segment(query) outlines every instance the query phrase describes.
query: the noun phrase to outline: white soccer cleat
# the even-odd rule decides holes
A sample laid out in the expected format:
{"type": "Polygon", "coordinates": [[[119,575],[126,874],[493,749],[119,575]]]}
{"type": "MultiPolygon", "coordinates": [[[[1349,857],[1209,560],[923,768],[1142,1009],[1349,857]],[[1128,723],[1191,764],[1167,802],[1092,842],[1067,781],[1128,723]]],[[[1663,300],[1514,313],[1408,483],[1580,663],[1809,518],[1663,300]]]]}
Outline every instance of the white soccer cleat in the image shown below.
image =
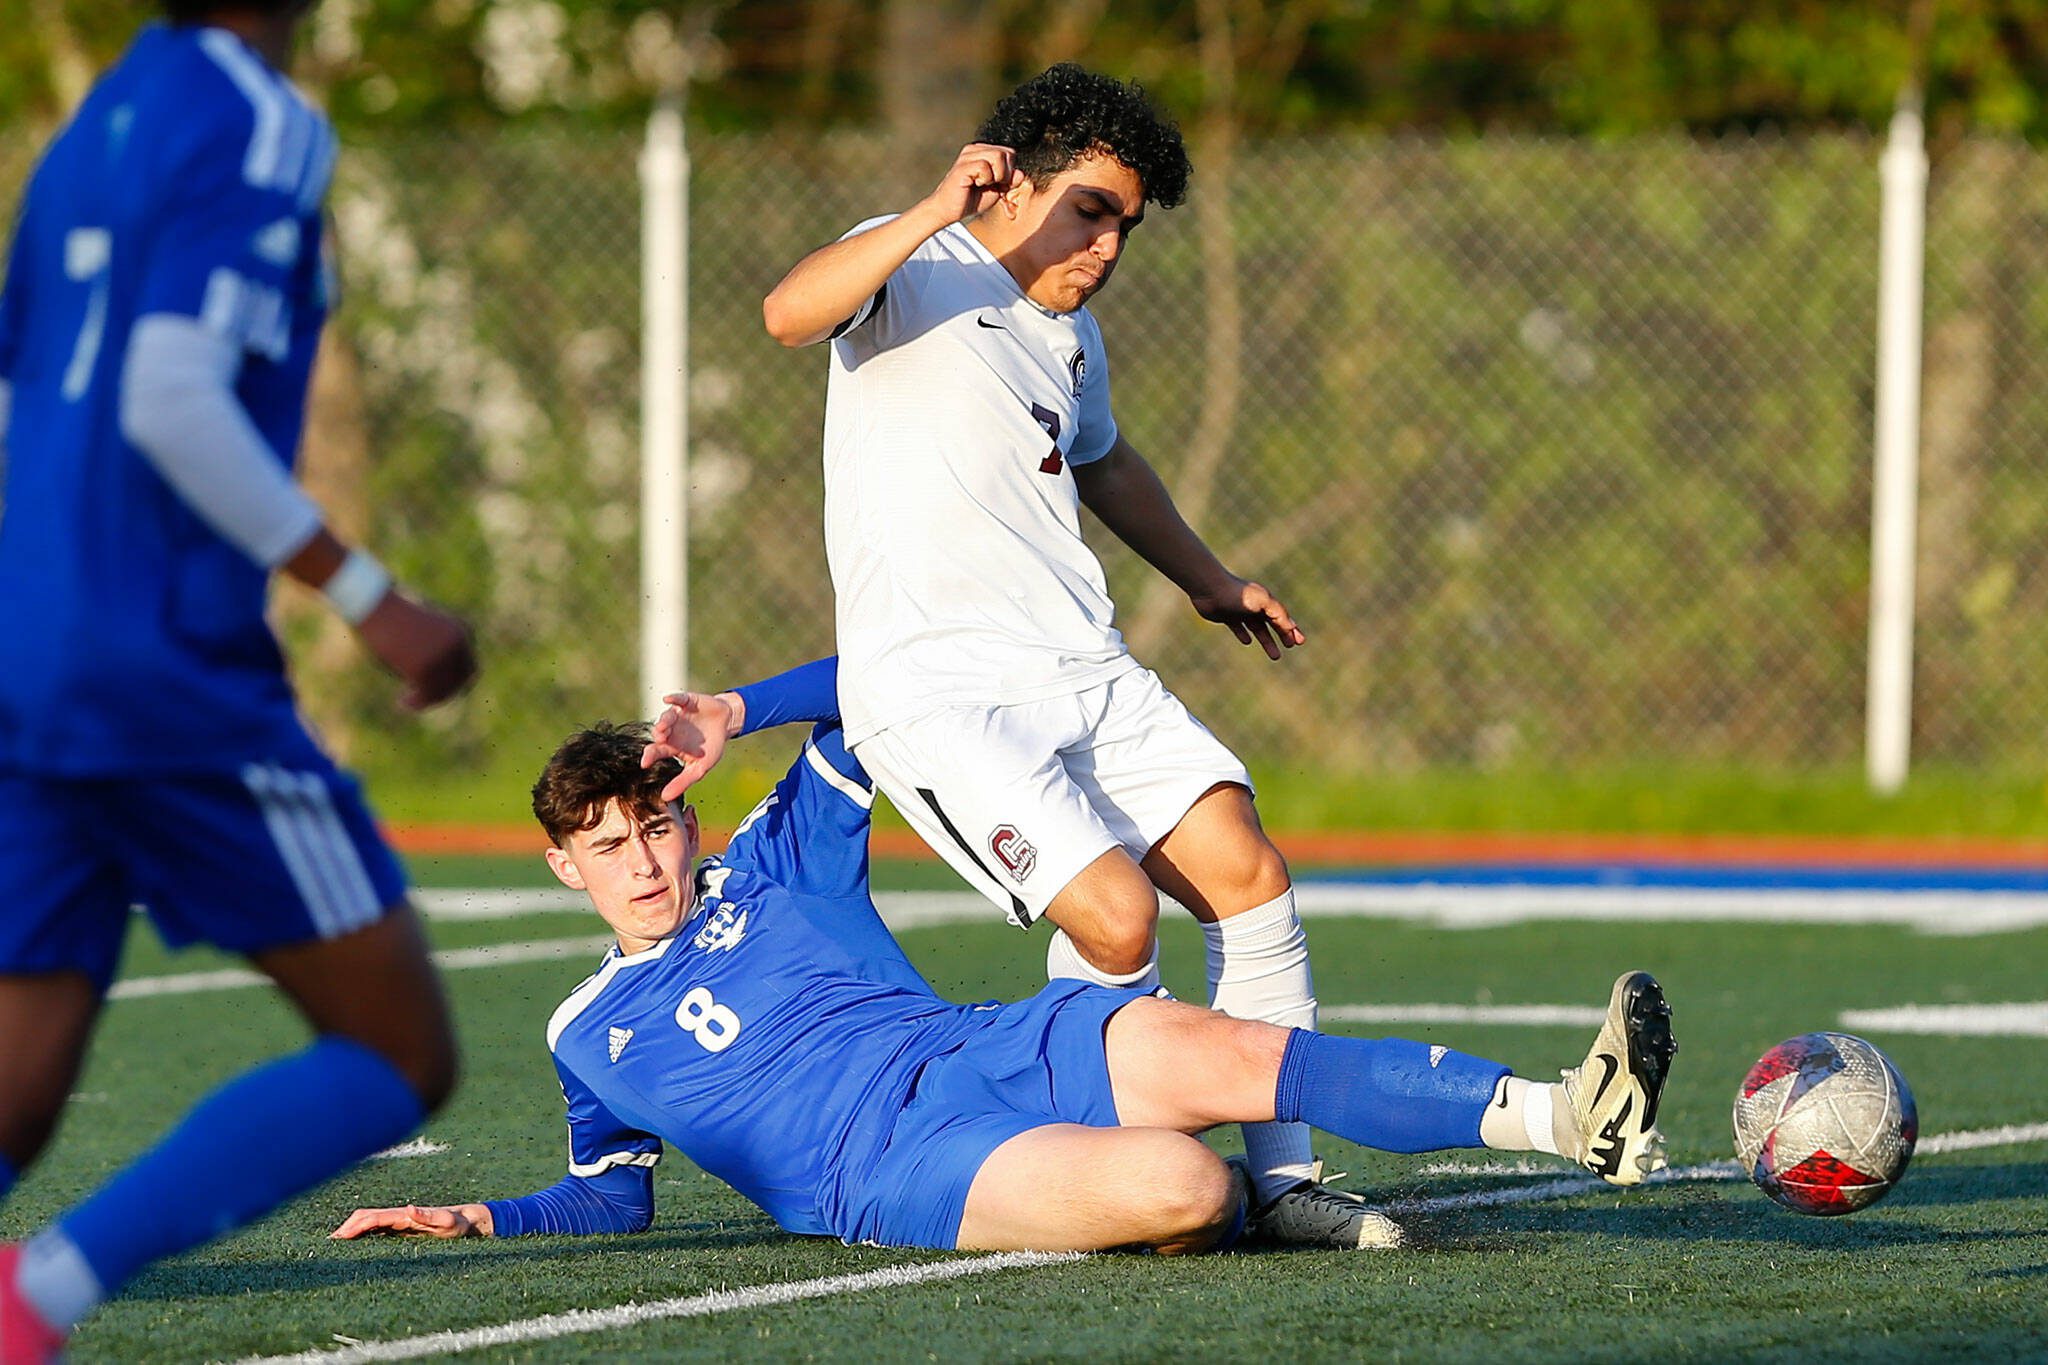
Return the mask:
{"type": "MultiPolygon", "coordinates": [[[[1321,1184],[1323,1164],[1318,1159],[1310,1180],[1285,1192],[1263,1207],[1255,1209],[1248,1220],[1247,1235],[1261,1241],[1338,1250],[1376,1250],[1398,1248],[1406,1242],[1406,1233],[1399,1223],[1384,1213],[1370,1207],[1360,1196],[1321,1184]]],[[[1244,1170],[1243,1157],[1232,1157],[1231,1163],[1244,1170]]]]}
{"type": "Polygon", "coordinates": [[[1670,1010],[1659,984],[1648,972],[1631,971],[1616,979],[1603,1025],[1583,1065],[1561,1073],[1570,1129],[1560,1125],[1557,1134],[1561,1153],[1614,1185],[1636,1185],[1667,1164],[1662,1133],[1655,1126],[1656,1113],[1676,1045],[1670,1028],[1670,1010]]]}

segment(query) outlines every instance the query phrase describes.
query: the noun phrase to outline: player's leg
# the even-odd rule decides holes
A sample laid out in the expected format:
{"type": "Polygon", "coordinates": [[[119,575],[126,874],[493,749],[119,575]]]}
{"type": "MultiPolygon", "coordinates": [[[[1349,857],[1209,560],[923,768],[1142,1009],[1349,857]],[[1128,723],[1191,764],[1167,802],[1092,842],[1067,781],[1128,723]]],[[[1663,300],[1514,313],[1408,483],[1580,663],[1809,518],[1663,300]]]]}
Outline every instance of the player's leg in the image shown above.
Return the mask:
{"type": "Polygon", "coordinates": [[[438,1108],[454,1089],[458,1062],[452,1020],[415,911],[402,901],[373,925],[341,938],[290,945],[253,955],[253,961],[287,993],[319,1038],[346,1039],[382,1057],[405,1081],[428,1113],[438,1108]]]}
{"type": "Polygon", "coordinates": [[[74,1086],[99,1008],[102,991],[88,973],[80,971],[33,974],[0,974],[0,1037],[9,1041],[0,1051],[0,1200],[40,1154],[60,1121],[74,1086]]]}
{"type": "MultiPolygon", "coordinates": [[[[1299,918],[1286,862],[1260,827],[1249,789],[1234,782],[1209,788],[1146,857],[1145,868],[1159,887],[1187,907],[1202,926],[1211,1007],[1220,1012],[1292,1028],[1314,1029],[1317,1013],[1305,931],[1299,918]]],[[[1245,1159],[1260,1206],[1255,1232],[1273,1240],[1354,1247],[1395,1245],[1399,1235],[1390,1221],[1322,1185],[1307,1126],[1274,1121],[1244,1127],[1245,1159]]]]}
{"type": "Polygon", "coordinates": [[[1095,1250],[1145,1247],[1168,1255],[1209,1251],[1242,1226],[1246,1196],[1223,1161],[1197,1139],[1168,1129],[1050,1124],[1015,1135],[995,1150],[983,1163],[970,1188],[956,1246],[964,1250],[1095,1250]]]}
{"type": "Polygon", "coordinates": [[[150,1261],[199,1245],[255,1218],[410,1133],[453,1084],[453,1049],[448,1020],[416,922],[404,905],[400,875],[348,778],[317,767],[162,783],[151,805],[159,817],[128,848],[160,927],[172,941],[201,937],[248,954],[290,992],[319,1035],[308,1047],[237,1076],[202,1100],[169,1134],[22,1248],[16,1286],[48,1323],[65,1330],[150,1261]]]}
{"type": "Polygon", "coordinates": [[[0,844],[0,1040],[0,1199],[39,1155],[65,1114],[106,986],[116,970],[134,896],[100,833],[108,821],[105,807],[80,795],[79,784],[60,779],[0,774],[0,824],[9,834],[0,844]]]}
{"type": "Polygon", "coordinates": [[[996,904],[1020,928],[1050,917],[1058,930],[1048,951],[1048,974],[1114,986],[1156,987],[1155,944],[1158,892],[1068,772],[1060,750],[1087,737],[1094,717],[1081,698],[1063,697],[1030,704],[989,708],[948,707],[870,737],[858,746],[855,754],[912,827],[962,878],[996,904]]]}
{"type": "Polygon", "coordinates": [[[1155,989],[1160,985],[1157,966],[1158,891],[1139,864],[1123,848],[1111,848],[1073,878],[1047,906],[1044,917],[1056,927],[1047,948],[1048,979],[1078,979],[1109,987],[1155,989]]]}
{"type": "Polygon", "coordinates": [[[1106,1023],[1103,1047],[1117,1113],[1123,1123],[1194,1132],[1228,1121],[1298,1120],[1375,1149],[1408,1153],[1475,1147],[1562,1154],[1615,1183],[1637,1183],[1659,1162],[1661,1141],[1653,1122],[1672,1053],[1669,1012],[1657,983],[1645,972],[1630,972],[1615,982],[1605,1020],[1585,1063],[1556,1085],[1526,1081],[1499,1063],[1437,1045],[1401,1039],[1352,1039],[1234,1019],[1170,1000],[1138,999],[1122,1006],[1106,1023]]]}
{"type": "MultiPolygon", "coordinates": [[[[1211,1007],[1233,1016],[1295,1028],[1314,1028],[1316,1008],[1305,933],[1297,914],[1287,864],[1258,823],[1248,775],[1241,762],[1147,671],[1140,669],[1113,680],[1090,747],[1069,759],[1076,781],[1098,793],[1098,807],[1129,846],[1143,851],[1143,869],[1157,886],[1187,906],[1204,927],[1211,1007]]],[[[1277,1200],[1317,1199],[1310,1134],[1300,1125],[1276,1124],[1246,1129],[1247,1162],[1262,1207],[1271,1212],[1277,1200]]],[[[1316,1237],[1353,1245],[1338,1209],[1313,1209],[1316,1237]]],[[[1262,1220],[1262,1231],[1288,1237],[1291,1219],[1273,1216],[1262,1220]]]]}

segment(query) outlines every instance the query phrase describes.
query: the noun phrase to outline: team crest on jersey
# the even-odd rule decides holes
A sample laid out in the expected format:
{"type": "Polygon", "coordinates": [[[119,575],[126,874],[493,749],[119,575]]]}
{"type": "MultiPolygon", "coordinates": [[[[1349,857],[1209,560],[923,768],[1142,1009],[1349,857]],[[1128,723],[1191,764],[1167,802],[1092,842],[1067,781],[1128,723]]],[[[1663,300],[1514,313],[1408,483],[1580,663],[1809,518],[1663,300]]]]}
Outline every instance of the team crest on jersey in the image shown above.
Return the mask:
{"type": "Polygon", "coordinates": [[[1072,393],[1076,398],[1080,396],[1085,385],[1087,361],[1085,348],[1079,348],[1069,362],[1072,393]]]}
{"type": "Polygon", "coordinates": [[[705,925],[693,938],[695,946],[708,952],[731,950],[744,938],[749,913],[731,901],[721,901],[710,914],[705,925]]]}
{"type": "Polygon", "coordinates": [[[1004,824],[995,829],[989,839],[989,850],[1017,883],[1024,883],[1035,867],[1037,855],[1035,847],[1012,825],[1004,824]]]}

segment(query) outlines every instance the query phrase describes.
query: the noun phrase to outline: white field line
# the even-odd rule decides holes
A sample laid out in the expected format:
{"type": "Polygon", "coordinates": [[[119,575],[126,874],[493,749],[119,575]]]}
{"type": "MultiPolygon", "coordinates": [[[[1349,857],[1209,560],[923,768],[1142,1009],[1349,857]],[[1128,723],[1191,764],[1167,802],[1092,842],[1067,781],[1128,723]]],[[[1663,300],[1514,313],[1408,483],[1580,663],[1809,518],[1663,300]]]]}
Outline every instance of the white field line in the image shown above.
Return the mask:
{"type": "Polygon", "coordinates": [[[1560,1170],[1556,1162],[1539,1156],[1526,1156],[1510,1161],[1468,1161],[1448,1160],[1425,1163],[1417,1168],[1415,1173],[1420,1176],[1477,1176],[1498,1177],[1521,1176],[1556,1176],[1560,1170]]]}
{"type": "Polygon", "coordinates": [[[2048,1140],[2048,1122],[2021,1125],[2007,1125],[1995,1128],[1933,1135],[1924,1138],[1917,1144],[1916,1153],[1933,1154],[2007,1146],[2048,1140]]]}
{"type": "Polygon", "coordinates": [[[493,1327],[447,1331],[388,1341],[355,1342],[338,1349],[314,1350],[291,1355],[248,1358],[237,1365],[351,1365],[357,1362],[402,1360],[607,1331],[657,1320],[697,1317],[880,1289],[893,1289],[1019,1268],[1031,1268],[1081,1259],[1079,1253],[1009,1252],[969,1259],[893,1266],[873,1271],[752,1287],[597,1310],[578,1310],[515,1321],[493,1327]]]}
{"type": "Polygon", "coordinates": [[[449,1144],[435,1142],[421,1136],[375,1153],[367,1160],[376,1161],[404,1159],[437,1155],[451,1150],[449,1144]]]}
{"type": "MultiPolygon", "coordinates": [[[[1986,1005],[1916,1006],[1843,1012],[1839,1020],[1843,1028],[1872,1031],[1959,1036],[2048,1037],[2048,1002],[1986,1005]]],[[[1384,1005],[1370,1004],[1324,1006],[1318,1013],[1327,1022],[1410,1025],[1480,1025],[1546,1027],[1598,1027],[1605,1014],[1600,1007],[1539,1004],[1509,1005],[1416,1003],[1384,1005]]],[[[610,940],[595,936],[538,940],[440,951],[432,954],[439,968],[450,971],[602,955],[610,940]]],[[[268,978],[248,969],[234,968],[129,979],[115,983],[107,998],[119,1000],[247,988],[265,984],[268,978]]]]}
{"type": "Polygon", "coordinates": [[[502,919],[542,913],[577,911],[590,912],[590,903],[582,893],[560,886],[544,888],[412,888],[408,898],[429,918],[454,921],[502,919]]]}
{"type": "MultiPolygon", "coordinates": [[[[582,936],[437,951],[431,957],[442,970],[452,971],[567,958],[588,957],[593,967],[611,940],[600,936],[582,936]]],[[[270,979],[253,970],[237,968],[127,979],[113,984],[107,998],[117,1000],[244,988],[266,984],[270,979]]]]}
{"type": "MultiPolygon", "coordinates": [[[[1590,1175],[1565,1175],[1534,1184],[1395,1202],[1386,1206],[1390,1212],[1424,1213],[1451,1209],[1495,1206],[1563,1197],[1600,1190],[1604,1183],[1590,1175]]],[[[1928,1135],[1918,1142],[1915,1155],[1932,1155],[2048,1141],[2048,1122],[1928,1135]]],[[[1743,1179],[1747,1174],[1736,1161],[1726,1160],[1668,1169],[1653,1173],[1646,1183],[1657,1184],[1743,1179]]],[[[1516,1175],[1545,1173],[1527,1159],[1510,1164],[1489,1165],[1448,1163],[1422,1167],[1422,1174],[1516,1175]]]]}
{"type": "Polygon", "coordinates": [[[1296,900],[1302,916],[1369,916],[1422,920],[1445,928],[1472,929],[1539,921],[1626,922],[1733,922],[1900,925],[1933,935],[1973,935],[2048,926],[2048,893],[1997,892],[1582,886],[1482,886],[1447,884],[1387,885],[1307,882],[1296,886],[1296,900]]]}
{"type": "MultiPolygon", "coordinates": [[[[1622,922],[1734,922],[1895,925],[1939,935],[1973,935],[2048,926],[2048,893],[1584,886],[1580,887],[1303,882],[1296,887],[1296,903],[1304,917],[1369,917],[1417,920],[1452,929],[1476,929],[1516,923],[1557,921],[1622,922]]],[[[588,903],[566,889],[438,888],[416,890],[414,900],[430,918],[458,920],[494,919],[583,909],[588,903]]],[[[996,921],[996,910],[972,891],[877,892],[876,901],[891,930],[996,921]]]]}
{"type": "Polygon", "coordinates": [[[1588,1006],[1542,1005],[1475,1005],[1422,1003],[1385,1005],[1337,1005],[1318,1008],[1319,1020],[1360,1023],[1481,1024],[1501,1025],[1599,1027],[1605,1016],[1605,1008],[1588,1006]]]}
{"type": "MultiPolygon", "coordinates": [[[[874,1271],[752,1287],[655,1302],[547,1315],[484,1328],[453,1330],[387,1341],[352,1341],[337,1349],[312,1350],[290,1355],[246,1358],[235,1365],[352,1365],[356,1362],[400,1360],[626,1328],[654,1320],[705,1316],[877,1289],[891,1289],[1009,1269],[1043,1266],[1082,1259],[1082,1254],[1011,1252],[964,1260],[889,1267],[874,1271]]],[[[1575,1196],[1608,1188],[1592,1175],[1568,1175],[1524,1185],[1394,1202],[1384,1205],[1392,1213],[1415,1214],[1542,1201],[1575,1196]]],[[[2048,1141],[2048,1122],[1927,1136],[1917,1150],[1929,1154],[2048,1141]]],[[[1745,1174],[1736,1162],[1727,1160],[1656,1172],[1646,1182],[1653,1185],[1740,1179],[1745,1174]]],[[[1519,1175],[1545,1173],[1525,1162],[1472,1173],[1519,1175]]]]}
{"type": "Polygon", "coordinates": [[[1891,1008],[1844,1011],[1840,1019],[1845,1028],[1887,1032],[1957,1036],[1997,1036],[2048,1037],[2048,1001],[1998,1004],[1912,1005],[1891,1008]]]}
{"type": "MultiPolygon", "coordinates": [[[[1584,1174],[1559,1176],[1533,1184],[1390,1202],[1384,1206],[1391,1214],[1413,1214],[1479,1207],[1488,1207],[1569,1197],[1611,1188],[1595,1176],[1584,1174]]],[[[1744,1173],[1735,1161],[1725,1160],[1687,1167],[1674,1167],[1652,1173],[1646,1183],[1659,1184],[1740,1178],[1744,1173]]]]}

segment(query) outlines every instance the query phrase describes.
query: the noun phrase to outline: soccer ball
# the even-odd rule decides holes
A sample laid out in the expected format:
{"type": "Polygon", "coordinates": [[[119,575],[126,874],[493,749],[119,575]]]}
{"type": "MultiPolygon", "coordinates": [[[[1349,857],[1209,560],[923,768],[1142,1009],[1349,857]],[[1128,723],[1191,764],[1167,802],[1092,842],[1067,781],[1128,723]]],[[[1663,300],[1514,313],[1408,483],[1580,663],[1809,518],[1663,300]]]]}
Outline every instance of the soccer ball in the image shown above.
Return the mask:
{"type": "Polygon", "coordinates": [[[1768,1050],[1745,1077],[1735,1100],[1733,1117],[1737,1156],[1755,1184],[1776,1202],[1798,1213],[1824,1216],[1850,1213],[1876,1202],[1903,1176],[1917,1141],[1917,1112],[1912,1094],[1898,1069],[1879,1049],[1861,1038],[1835,1032],[1814,1032],[1789,1039],[1768,1050]]]}

